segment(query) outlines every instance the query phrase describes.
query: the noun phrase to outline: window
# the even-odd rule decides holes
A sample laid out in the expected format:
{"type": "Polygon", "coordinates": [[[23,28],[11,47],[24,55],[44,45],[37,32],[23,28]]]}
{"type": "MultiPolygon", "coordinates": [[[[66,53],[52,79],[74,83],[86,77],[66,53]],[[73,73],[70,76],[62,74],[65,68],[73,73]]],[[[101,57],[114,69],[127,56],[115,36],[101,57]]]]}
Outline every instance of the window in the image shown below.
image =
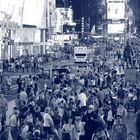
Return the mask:
{"type": "Polygon", "coordinates": [[[75,56],[86,56],[86,54],[75,54],[75,56]]]}

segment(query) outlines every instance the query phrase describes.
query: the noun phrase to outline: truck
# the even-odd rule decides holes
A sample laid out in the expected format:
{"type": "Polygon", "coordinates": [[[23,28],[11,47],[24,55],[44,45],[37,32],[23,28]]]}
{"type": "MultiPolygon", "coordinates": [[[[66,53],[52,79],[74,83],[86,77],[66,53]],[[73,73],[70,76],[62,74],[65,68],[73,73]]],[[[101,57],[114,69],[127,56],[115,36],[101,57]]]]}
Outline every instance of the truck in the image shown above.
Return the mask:
{"type": "Polygon", "coordinates": [[[79,47],[75,47],[74,50],[74,62],[77,63],[87,63],[88,59],[88,51],[87,47],[81,46],[77,46],[79,47]]]}

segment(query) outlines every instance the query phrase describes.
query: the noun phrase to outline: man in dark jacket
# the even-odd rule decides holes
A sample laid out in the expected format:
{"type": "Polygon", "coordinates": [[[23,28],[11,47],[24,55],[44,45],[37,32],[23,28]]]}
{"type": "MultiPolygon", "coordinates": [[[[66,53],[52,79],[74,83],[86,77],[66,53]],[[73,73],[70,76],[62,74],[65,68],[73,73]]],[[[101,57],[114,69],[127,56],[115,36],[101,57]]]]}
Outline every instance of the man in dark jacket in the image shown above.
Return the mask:
{"type": "Polygon", "coordinates": [[[94,106],[92,105],[90,105],[88,109],[88,111],[86,115],[85,115],[83,119],[85,122],[85,136],[86,140],[91,140],[93,133],[95,133],[99,128],[104,127],[105,127],[105,124],[102,119],[98,116],[97,112],[94,111],[94,106]]]}
{"type": "Polygon", "coordinates": [[[18,88],[18,94],[21,90],[22,86],[22,82],[21,75],[19,75],[19,76],[16,82],[17,82],[18,88]]]}
{"type": "Polygon", "coordinates": [[[125,90],[123,88],[123,84],[121,84],[119,89],[117,93],[117,96],[119,100],[119,102],[123,103],[125,96],[125,90]]]}
{"type": "Polygon", "coordinates": [[[129,42],[128,41],[126,46],[125,46],[123,54],[124,60],[126,63],[128,68],[130,64],[131,67],[132,65],[132,59],[133,53],[132,48],[129,42]]]}

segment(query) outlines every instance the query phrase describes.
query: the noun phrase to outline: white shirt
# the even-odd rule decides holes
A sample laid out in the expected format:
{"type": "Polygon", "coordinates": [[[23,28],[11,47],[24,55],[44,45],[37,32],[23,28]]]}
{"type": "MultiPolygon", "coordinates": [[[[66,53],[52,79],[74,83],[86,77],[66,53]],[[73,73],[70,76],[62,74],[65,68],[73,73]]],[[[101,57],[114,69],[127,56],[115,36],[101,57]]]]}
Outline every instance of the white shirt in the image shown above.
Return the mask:
{"type": "Polygon", "coordinates": [[[27,139],[28,129],[29,131],[29,126],[27,125],[26,124],[22,130],[21,135],[23,139],[27,139]]]}
{"type": "Polygon", "coordinates": [[[111,110],[108,111],[108,115],[107,119],[108,121],[112,121],[113,119],[113,115],[111,110]]]}
{"type": "Polygon", "coordinates": [[[78,99],[80,100],[80,107],[85,106],[86,106],[87,98],[85,94],[86,93],[81,93],[78,95],[78,99]]]}
{"type": "Polygon", "coordinates": [[[79,80],[80,84],[84,85],[85,80],[83,79],[81,79],[79,80]]]}
{"type": "Polygon", "coordinates": [[[14,114],[10,116],[9,121],[9,125],[13,127],[14,125],[14,127],[18,125],[17,115],[15,114],[14,114]]]}
{"type": "Polygon", "coordinates": [[[84,127],[85,123],[84,122],[80,122],[79,125],[80,130],[79,135],[85,135],[85,131],[84,127]]]}
{"type": "Polygon", "coordinates": [[[47,127],[51,127],[53,124],[53,120],[49,113],[45,113],[43,116],[43,120],[44,120],[43,126],[47,127]]]}
{"type": "Polygon", "coordinates": [[[24,91],[23,90],[20,94],[20,98],[21,100],[26,102],[27,100],[27,93],[24,91]]]}
{"type": "Polygon", "coordinates": [[[32,114],[30,114],[26,116],[26,121],[29,122],[33,123],[33,118],[32,114]]]}

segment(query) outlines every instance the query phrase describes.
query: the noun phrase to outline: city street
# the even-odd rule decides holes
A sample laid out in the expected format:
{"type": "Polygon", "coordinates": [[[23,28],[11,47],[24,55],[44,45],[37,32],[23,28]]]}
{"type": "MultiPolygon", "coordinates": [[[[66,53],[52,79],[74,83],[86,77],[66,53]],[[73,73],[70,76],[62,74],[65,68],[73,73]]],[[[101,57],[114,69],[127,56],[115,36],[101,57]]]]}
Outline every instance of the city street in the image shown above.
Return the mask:
{"type": "MultiPolygon", "coordinates": [[[[6,123],[8,126],[9,122],[9,118],[12,113],[13,109],[14,106],[15,108],[15,100],[17,97],[17,85],[13,85],[11,88],[12,93],[11,91],[10,93],[5,95],[5,96],[8,100],[8,105],[7,118],[6,123]]],[[[73,60],[69,60],[67,61],[55,62],[52,64],[47,64],[41,66],[43,67],[45,71],[50,70],[52,67],[53,64],[54,69],[57,66],[59,66],[59,68],[64,65],[65,66],[71,66],[71,67],[73,70],[73,72],[77,72],[76,71],[76,67],[74,65],[73,60]]],[[[129,134],[130,133],[134,133],[136,135],[135,121],[136,117],[134,113],[135,112],[130,112],[128,115],[126,125],[127,123],[127,129],[128,129],[127,133],[129,134]]],[[[9,76],[13,79],[17,79],[20,74],[21,74],[23,78],[24,77],[29,75],[38,74],[36,73],[23,73],[25,74],[19,73],[4,73],[7,75],[11,75],[9,76]]],[[[39,89],[43,89],[44,87],[45,81],[47,80],[40,80],[39,83],[39,89]]],[[[109,65],[114,63],[114,59],[111,58],[113,57],[109,57],[107,62],[109,65]]],[[[95,53],[100,49],[98,47],[96,50],[95,48],[95,53]]],[[[96,55],[100,55],[100,53],[96,53],[98,54],[95,54],[96,55]]],[[[73,74],[75,73],[71,73],[73,74]]]]}
{"type": "Polygon", "coordinates": [[[140,140],[140,0],[39,0],[0,0],[0,140],[140,140]]]}

